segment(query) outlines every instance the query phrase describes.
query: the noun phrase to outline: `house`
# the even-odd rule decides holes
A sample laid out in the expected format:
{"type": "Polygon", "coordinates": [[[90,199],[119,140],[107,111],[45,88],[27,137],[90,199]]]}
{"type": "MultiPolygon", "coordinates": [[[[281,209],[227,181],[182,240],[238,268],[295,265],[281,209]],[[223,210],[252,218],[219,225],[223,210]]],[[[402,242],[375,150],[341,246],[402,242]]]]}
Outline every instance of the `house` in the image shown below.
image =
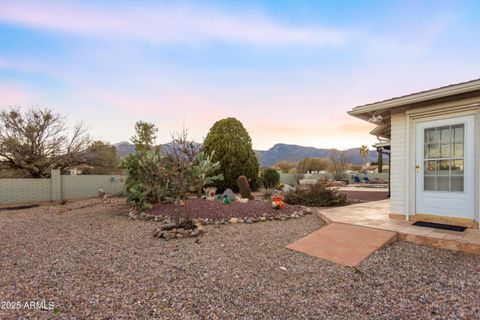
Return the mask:
{"type": "Polygon", "coordinates": [[[390,204],[391,218],[402,218],[478,227],[480,203],[479,189],[480,185],[480,157],[478,153],[480,149],[480,79],[429,90],[356,107],[349,111],[350,115],[376,124],[376,128],[370,132],[381,141],[376,146],[390,151],[391,159],[391,193],[390,204]]]}
{"type": "MultiPolygon", "coordinates": [[[[369,166],[365,168],[365,170],[368,174],[379,173],[379,166],[377,165],[369,165],[369,166]]],[[[388,173],[389,171],[389,165],[382,165],[382,172],[384,173],[388,173]]]]}

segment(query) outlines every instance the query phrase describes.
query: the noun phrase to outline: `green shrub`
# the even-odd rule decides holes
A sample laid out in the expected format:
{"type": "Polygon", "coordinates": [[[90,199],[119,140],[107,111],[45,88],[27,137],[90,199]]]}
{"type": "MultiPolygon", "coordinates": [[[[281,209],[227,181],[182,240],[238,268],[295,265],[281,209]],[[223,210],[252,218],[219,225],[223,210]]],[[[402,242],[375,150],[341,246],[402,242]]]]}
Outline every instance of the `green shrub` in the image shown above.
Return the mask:
{"type": "Polygon", "coordinates": [[[328,188],[325,181],[319,181],[318,183],[311,185],[298,186],[296,189],[289,192],[285,194],[285,202],[289,204],[296,205],[301,205],[317,207],[323,207],[344,205],[346,202],[346,198],[345,194],[339,193],[336,189],[328,188]]]}
{"type": "Polygon", "coordinates": [[[272,168],[268,168],[263,171],[261,176],[263,184],[265,188],[275,188],[279,183],[280,179],[280,175],[277,170],[276,170],[272,168]]]}
{"type": "Polygon", "coordinates": [[[234,118],[227,118],[218,121],[213,125],[205,139],[203,146],[204,150],[207,154],[213,154],[212,162],[220,162],[221,166],[219,173],[223,174],[223,181],[218,180],[213,184],[221,191],[230,188],[234,191],[238,191],[237,178],[242,175],[246,176],[252,188],[256,189],[258,181],[259,163],[253,150],[251,139],[247,131],[243,126],[241,122],[234,118]]]}

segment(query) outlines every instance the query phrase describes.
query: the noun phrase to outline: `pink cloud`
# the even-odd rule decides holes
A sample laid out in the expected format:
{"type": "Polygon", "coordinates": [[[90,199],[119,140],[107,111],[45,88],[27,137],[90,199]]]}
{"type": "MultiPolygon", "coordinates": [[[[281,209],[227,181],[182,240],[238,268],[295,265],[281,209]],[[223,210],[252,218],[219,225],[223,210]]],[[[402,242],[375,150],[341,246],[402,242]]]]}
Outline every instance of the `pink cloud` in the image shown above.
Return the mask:
{"type": "Polygon", "coordinates": [[[0,5],[0,20],[6,23],[17,24],[50,31],[72,33],[98,37],[112,37],[136,39],[154,43],[174,43],[178,42],[191,43],[207,41],[218,41],[247,43],[259,45],[290,44],[303,44],[320,45],[337,44],[345,42],[348,37],[346,32],[327,28],[289,25],[275,21],[268,17],[257,14],[234,14],[218,10],[183,5],[155,6],[141,6],[136,4],[132,7],[119,6],[113,7],[79,5],[51,2],[46,4],[29,1],[14,2],[2,1],[0,5]]]}
{"type": "Polygon", "coordinates": [[[20,106],[25,104],[29,101],[29,96],[21,89],[13,85],[0,83],[0,108],[5,108],[13,106],[20,106]]]}

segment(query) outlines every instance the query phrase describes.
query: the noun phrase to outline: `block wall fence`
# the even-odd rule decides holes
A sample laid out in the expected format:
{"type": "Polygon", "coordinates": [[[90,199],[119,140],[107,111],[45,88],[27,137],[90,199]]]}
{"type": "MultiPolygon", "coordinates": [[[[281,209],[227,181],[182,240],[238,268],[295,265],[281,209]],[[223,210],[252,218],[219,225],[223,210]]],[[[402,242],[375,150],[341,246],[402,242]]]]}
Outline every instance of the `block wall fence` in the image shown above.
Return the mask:
{"type": "Polygon", "coordinates": [[[113,195],[121,195],[124,191],[124,184],[126,177],[119,175],[61,175],[59,170],[52,170],[51,178],[47,179],[35,179],[31,178],[23,179],[0,179],[0,204],[23,203],[80,199],[98,196],[99,189],[101,189],[108,194],[113,195]]]}
{"type": "MultiPolygon", "coordinates": [[[[280,173],[280,182],[286,184],[292,185],[293,186],[297,185],[297,181],[296,174],[292,173],[280,173]]],[[[370,173],[367,175],[370,180],[379,179],[383,180],[387,182],[389,181],[389,173],[370,173]]],[[[310,174],[302,179],[310,179],[317,180],[321,178],[321,177],[325,177],[329,179],[333,179],[333,175],[326,173],[328,174],[310,174]]],[[[354,176],[358,176],[361,180],[366,175],[362,173],[357,173],[355,174],[347,174],[346,178],[348,178],[350,184],[354,182],[354,176]]]]}

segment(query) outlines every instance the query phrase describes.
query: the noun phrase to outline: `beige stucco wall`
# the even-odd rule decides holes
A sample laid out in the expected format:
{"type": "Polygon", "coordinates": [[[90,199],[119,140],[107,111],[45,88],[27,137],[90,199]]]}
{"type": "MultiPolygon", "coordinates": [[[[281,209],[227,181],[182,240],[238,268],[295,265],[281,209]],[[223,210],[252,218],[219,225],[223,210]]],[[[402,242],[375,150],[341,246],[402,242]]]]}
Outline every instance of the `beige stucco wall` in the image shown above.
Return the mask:
{"type": "Polygon", "coordinates": [[[98,195],[99,188],[100,189],[109,194],[117,195],[122,193],[124,188],[124,183],[125,177],[117,175],[107,176],[109,175],[77,175],[79,176],[71,175],[65,175],[61,177],[62,191],[62,199],[75,199],[93,197],[98,195]],[[115,181],[111,182],[112,177],[115,181]]]}
{"type": "Polygon", "coordinates": [[[99,189],[103,189],[107,194],[118,195],[123,193],[124,187],[125,176],[113,175],[95,175],[73,176],[63,175],[62,177],[57,170],[53,170],[52,175],[50,179],[0,179],[0,204],[52,201],[76,199],[94,197],[98,196],[99,189]]]}
{"type": "Polygon", "coordinates": [[[51,179],[0,179],[0,204],[8,203],[31,202],[51,200],[51,179]]]}

